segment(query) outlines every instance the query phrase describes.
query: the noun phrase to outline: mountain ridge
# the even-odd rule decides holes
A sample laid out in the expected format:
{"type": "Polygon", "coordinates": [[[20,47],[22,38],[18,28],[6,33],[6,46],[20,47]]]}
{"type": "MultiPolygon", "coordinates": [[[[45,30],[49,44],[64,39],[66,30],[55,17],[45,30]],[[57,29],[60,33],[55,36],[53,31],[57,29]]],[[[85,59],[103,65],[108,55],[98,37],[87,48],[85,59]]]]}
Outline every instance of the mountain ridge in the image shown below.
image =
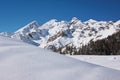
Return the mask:
{"type": "Polygon", "coordinates": [[[55,19],[53,19],[49,21],[42,25],[38,25],[40,24],[36,21],[34,21],[23,27],[18,30],[10,35],[9,35],[6,33],[0,33],[0,35],[6,36],[10,36],[9,37],[24,41],[25,42],[38,46],[38,47],[52,49],[54,51],[60,50],[62,53],[66,51],[63,50],[66,50],[66,46],[73,46],[73,48],[79,48],[83,46],[88,44],[91,41],[95,41],[100,40],[106,38],[111,35],[119,31],[120,29],[120,20],[115,22],[111,21],[98,21],[91,19],[90,19],[87,21],[83,22],[77,18],[75,17],[73,17],[71,21],[67,21],[61,20],[63,21],[58,21],[55,19]]]}

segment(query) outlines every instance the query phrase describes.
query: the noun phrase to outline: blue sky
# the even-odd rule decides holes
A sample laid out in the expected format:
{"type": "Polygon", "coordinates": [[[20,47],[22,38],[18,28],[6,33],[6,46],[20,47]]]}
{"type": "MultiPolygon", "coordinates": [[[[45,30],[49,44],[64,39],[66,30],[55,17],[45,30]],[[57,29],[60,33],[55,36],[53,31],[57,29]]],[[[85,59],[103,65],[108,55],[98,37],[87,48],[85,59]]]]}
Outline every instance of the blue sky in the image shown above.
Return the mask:
{"type": "Polygon", "coordinates": [[[50,20],[50,19],[54,19],[54,18],[58,20],[65,20],[69,21],[72,17],[76,17],[82,20],[83,21],[85,21],[92,18],[92,19],[99,20],[107,20],[107,21],[111,20],[115,21],[120,19],[120,0],[0,0],[0,32],[4,32],[5,31],[9,32],[13,32],[18,29],[22,27],[28,23],[34,20],[36,20],[41,24],[50,20]]]}

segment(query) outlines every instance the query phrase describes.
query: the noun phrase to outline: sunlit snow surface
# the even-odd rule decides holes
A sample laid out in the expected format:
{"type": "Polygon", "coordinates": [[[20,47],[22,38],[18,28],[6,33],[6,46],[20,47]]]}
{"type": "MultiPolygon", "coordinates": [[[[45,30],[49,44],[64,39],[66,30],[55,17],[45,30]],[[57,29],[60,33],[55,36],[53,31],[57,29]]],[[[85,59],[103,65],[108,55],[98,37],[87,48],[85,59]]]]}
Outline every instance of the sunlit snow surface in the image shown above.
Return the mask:
{"type": "Polygon", "coordinates": [[[98,55],[100,56],[96,55],[74,55],[70,56],[70,57],[83,61],[88,62],[94,64],[100,65],[106,67],[118,70],[120,70],[120,55],[116,55],[115,57],[115,55],[113,56],[109,55],[111,56],[102,56],[98,55]]]}
{"type": "Polygon", "coordinates": [[[47,50],[38,48],[22,42],[14,40],[12,40],[6,37],[1,37],[0,35],[0,80],[120,80],[120,71],[118,70],[111,69],[89,63],[71,58],[69,57],[60,55],[47,50]]]}

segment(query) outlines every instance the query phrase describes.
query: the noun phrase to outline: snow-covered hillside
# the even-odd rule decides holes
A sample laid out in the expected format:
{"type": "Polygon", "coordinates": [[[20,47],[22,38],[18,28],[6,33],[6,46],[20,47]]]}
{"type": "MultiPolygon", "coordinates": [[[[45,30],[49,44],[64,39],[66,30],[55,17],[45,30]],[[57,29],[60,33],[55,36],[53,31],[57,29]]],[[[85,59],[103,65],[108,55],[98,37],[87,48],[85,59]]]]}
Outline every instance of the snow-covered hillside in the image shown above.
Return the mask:
{"type": "Polygon", "coordinates": [[[114,69],[120,70],[120,56],[118,55],[114,56],[116,55],[112,56],[114,55],[110,56],[106,56],[105,55],[103,56],[102,56],[98,55],[100,56],[96,55],[71,55],[73,56],[68,56],[79,60],[80,60],[94,64],[100,65],[106,67],[114,69]]]}
{"type": "Polygon", "coordinates": [[[44,49],[41,49],[37,47],[24,43],[23,42],[12,39],[5,37],[1,37],[0,35],[0,80],[120,80],[120,71],[96,65],[81,61],[68,57],[58,54],[52,52],[44,49]]]}
{"type": "MultiPolygon", "coordinates": [[[[55,19],[53,19],[49,21],[42,25],[39,25],[37,21],[34,21],[23,27],[15,32],[11,35],[7,35],[7,33],[5,33],[5,37],[6,35],[16,39],[21,40],[28,43],[38,46],[42,48],[49,48],[55,51],[55,50],[62,49],[61,51],[64,52],[66,46],[71,46],[77,48],[79,48],[87,44],[91,41],[94,41],[105,38],[119,31],[120,29],[120,21],[113,22],[111,21],[98,21],[91,19],[87,21],[83,22],[75,17],[70,21],[69,22],[65,21],[60,21],[60,22],[55,19]]],[[[2,35],[4,35],[3,32],[2,35]]]]}

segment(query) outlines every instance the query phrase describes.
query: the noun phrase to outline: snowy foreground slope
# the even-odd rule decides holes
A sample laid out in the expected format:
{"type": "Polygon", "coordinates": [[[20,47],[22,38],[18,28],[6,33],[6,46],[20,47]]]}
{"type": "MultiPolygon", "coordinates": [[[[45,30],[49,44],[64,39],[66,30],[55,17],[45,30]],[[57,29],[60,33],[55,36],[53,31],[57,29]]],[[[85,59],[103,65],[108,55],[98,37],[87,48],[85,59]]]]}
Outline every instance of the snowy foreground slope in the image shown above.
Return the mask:
{"type": "Polygon", "coordinates": [[[104,56],[96,55],[71,55],[73,56],[68,56],[82,61],[89,62],[90,63],[99,65],[104,66],[106,67],[115,69],[120,70],[120,56],[118,55],[105,56],[104,54],[104,56]]]}
{"type": "Polygon", "coordinates": [[[47,50],[38,48],[22,42],[14,40],[12,40],[9,38],[0,36],[0,80],[120,80],[120,71],[108,68],[103,67],[85,62],[81,61],[68,57],[57,54],[47,50]]]}

